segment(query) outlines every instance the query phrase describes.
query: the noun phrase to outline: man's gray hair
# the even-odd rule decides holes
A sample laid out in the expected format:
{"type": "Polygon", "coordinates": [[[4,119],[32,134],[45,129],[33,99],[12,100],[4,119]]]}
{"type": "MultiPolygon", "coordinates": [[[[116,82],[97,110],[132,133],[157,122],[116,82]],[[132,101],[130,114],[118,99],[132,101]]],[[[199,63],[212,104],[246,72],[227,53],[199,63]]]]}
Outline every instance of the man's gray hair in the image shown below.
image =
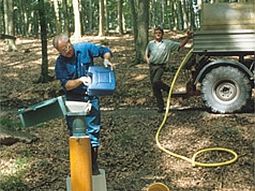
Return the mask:
{"type": "Polygon", "coordinates": [[[68,36],[69,35],[62,33],[64,34],[60,34],[54,37],[53,40],[53,45],[57,50],[58,48],[59,42],[62,41],[69,42],[70,40],[68,36]]]}

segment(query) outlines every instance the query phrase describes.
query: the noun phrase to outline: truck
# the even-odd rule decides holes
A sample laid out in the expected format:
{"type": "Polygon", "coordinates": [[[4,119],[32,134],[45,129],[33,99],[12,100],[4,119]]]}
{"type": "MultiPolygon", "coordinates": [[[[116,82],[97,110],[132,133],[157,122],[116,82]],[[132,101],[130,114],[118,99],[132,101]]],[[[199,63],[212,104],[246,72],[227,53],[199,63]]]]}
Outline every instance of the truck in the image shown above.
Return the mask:
{"type": "Polygon", "coordinates": [[[201,25],[200,29],[194,32],[193,37],[192,55],[185,65],[185,69],[190,71],[191,76],[186,88],[187,94],[191,95],[195,95],[199,92],[207,108],[216,113],[230,113],[242,111],[252,99],[252,94],[254,87],[255,43],[255,1],[248,3],[203,3],[201,11],[201,25]]]}

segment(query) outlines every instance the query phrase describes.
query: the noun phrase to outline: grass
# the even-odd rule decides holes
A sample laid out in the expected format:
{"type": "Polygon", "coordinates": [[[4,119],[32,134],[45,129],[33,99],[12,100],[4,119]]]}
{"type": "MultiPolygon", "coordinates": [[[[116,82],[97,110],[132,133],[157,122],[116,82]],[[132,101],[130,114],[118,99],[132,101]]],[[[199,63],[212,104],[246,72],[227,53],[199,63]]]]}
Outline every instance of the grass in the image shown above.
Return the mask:
{"type": "Polygon", "coordinates": [[[17,157],[15,160],[3,161],[3,158],[1,162],[2,163],[6,163],[0,169],[0,191],[15,191],[15,190],[19,191],[28,190],[28,186],[23,182],[25,173],[28,171],[28,166],[29,162],[28,158],[24,157],[17,157]]]}
{"type": "Polygon", "coordinates": [[[21,126],[21,122],[13,120],[14,119],[4,118],[6,117],[1,117],[0,120],[0,127],[3,128],[11,129],[16,130],[20,128],[21,126]]]}
{"type": "Polygon", "coordinates": [[[20,176],[7,176],[9,177],[4,177],[4,179],[2,180],[0,180],[0,190],[7,191],[26,191],[28,190],[28,186],[22,181],[22,177],[20,176]]]}

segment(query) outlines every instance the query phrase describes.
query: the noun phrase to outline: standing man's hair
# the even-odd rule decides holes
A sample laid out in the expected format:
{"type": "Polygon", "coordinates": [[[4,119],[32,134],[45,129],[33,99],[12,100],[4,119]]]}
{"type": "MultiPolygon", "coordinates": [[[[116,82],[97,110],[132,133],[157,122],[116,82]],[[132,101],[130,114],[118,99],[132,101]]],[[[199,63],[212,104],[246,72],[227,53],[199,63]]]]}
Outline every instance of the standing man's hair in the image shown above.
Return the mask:
{"type": "Polygon", "coordinates": [[[163,35],[164,33],[164,31],[162,27],[160,26],[158,26],[154,28],[154,32],[159,30],[160,31],[161,31],[163,35]]]}
{"type": "Polygon", "coordinates": [[[60,42],[62,40],[67,42],[71,40],[69,39],[68,35],[63,33],[64,34],[60,34],[56,36],[53,38],[53,42],[52,42],[54,47],[57,49],[58,49],[59,40],[60,42]]]}

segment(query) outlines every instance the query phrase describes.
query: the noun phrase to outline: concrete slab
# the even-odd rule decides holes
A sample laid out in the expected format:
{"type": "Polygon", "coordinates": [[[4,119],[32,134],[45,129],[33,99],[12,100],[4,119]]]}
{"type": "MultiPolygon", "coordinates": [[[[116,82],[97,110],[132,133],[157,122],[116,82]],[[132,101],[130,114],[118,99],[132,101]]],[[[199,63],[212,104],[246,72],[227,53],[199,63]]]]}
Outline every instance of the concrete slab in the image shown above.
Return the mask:
{"type": "MultiPolygon", "coordinates": [[[[105,174],[105,170],[101,169],[100,168],[100,173],[101,174],[92,176],[93,187],[93,191],[107,191],[106,182],[105,174]]],[[[68,176],[66,179],[66,183],[67,191],[71,191],[71,178],[68,176]]]]}
{"type": "Polygon", "coordinates": [[[70,176],[67,176],[66,181],[66,185],[67,191],[71,191],[71,181],[70,176]]]}
{"type": "Polygon", "coordinates": [[[99,169],[100,173],[101,174],[92,176],[93,187],[93,191],[107,191],[106,182],[105,174],[105,170],[101,169],[99,169]]]}

